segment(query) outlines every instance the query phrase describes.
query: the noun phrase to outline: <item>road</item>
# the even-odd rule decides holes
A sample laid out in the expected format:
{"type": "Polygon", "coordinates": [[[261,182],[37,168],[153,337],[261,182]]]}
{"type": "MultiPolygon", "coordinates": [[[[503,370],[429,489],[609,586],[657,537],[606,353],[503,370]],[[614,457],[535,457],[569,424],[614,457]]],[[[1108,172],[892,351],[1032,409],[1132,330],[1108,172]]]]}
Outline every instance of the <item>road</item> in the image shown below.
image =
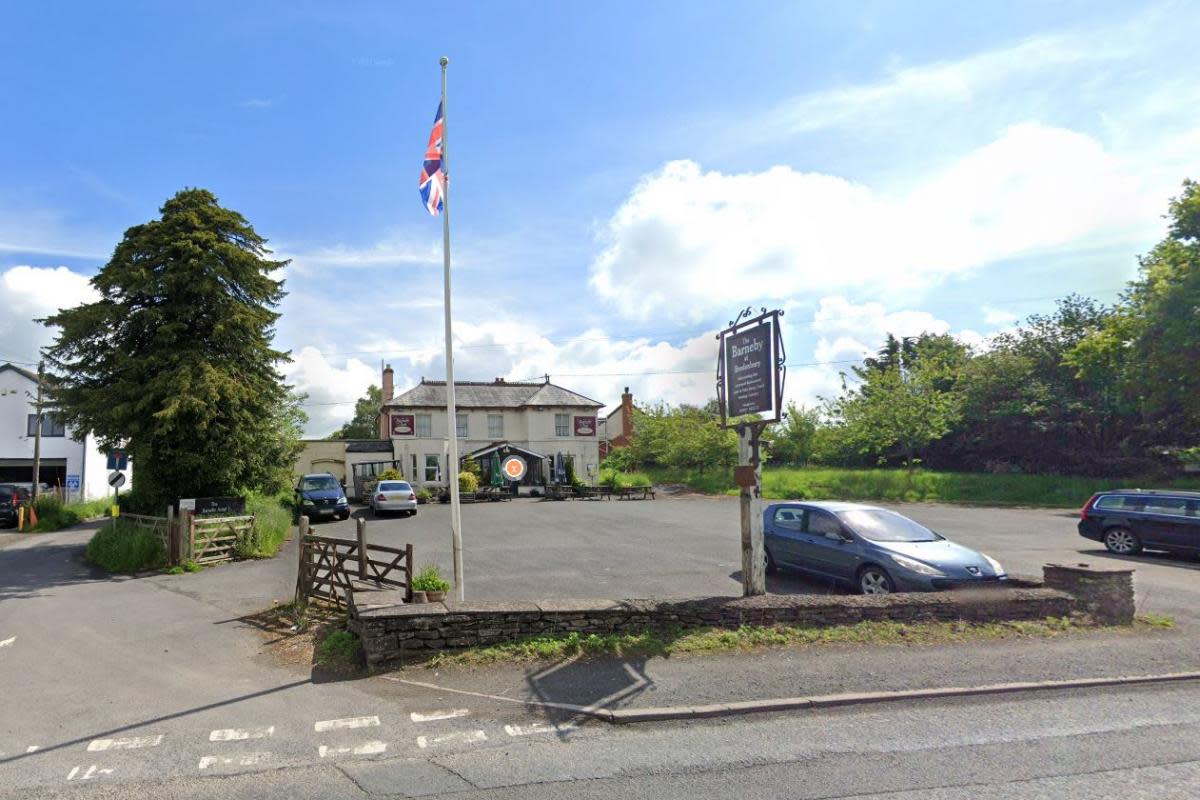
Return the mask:
{"type": "MultiPolygon", "coordinates": [[[[684,724],[615,728],[553,716],[525,706],[524,699],[587,690],[627,702],[682,702],[789,692],[980,682],[1045,672],[1049,653],[1064,675],[1195,668],[1196,564],[1155,558],[1137,559],[1139,601],[1144,609],[1179,614],[1183,628],[1151,638],[1087,639],[879,651],[856,648],[634,663],[560,664],[491,672],[417,670],[359,680],[332,681],[306,665],[282,666],[263,657],[261,636],[243,616],[289,596],[294,574],[290,551],[273,561],[237,563],[193,575],[109,578],[81,563],[88,530],[77,530],[7,542],[0,562],[0,797],[380,797],[461,794],[467,797],[718,796],[841,797],[912,791],[914,797],[1200,796],[1200,685],[912,703],[684,724]]],[[[519,503],[465,508],[471,596],[498,597],[736,593],[736,503],[704,499],[622,503],[519,503]]],[[[999,556],[1014,571],[1032,571],[1047,560],[1109,560],[1073,533],[1073,518],[1062,512],[911,506],[903,510],[950,536],[999,556]]],[[[413,540],[420,562],[443,558],[445,509],[433,505],[414,518],[370,523],[372,540],[413,540]]],[[[822,589],[786,578],[776,591],[816,591],[822,589]]],[[[318,526],[323,533],[349,533],[350,523],[318,526]]]]}

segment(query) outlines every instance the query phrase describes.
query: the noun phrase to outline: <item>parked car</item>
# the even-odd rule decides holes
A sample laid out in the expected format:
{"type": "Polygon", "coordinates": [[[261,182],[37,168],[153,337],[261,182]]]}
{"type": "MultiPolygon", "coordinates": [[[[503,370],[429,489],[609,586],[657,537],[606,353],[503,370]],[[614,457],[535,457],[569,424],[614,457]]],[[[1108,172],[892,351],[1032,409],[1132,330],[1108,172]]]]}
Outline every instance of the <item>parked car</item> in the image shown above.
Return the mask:
{"type": "Polygon", "coordinates": [[[29,503],[31,499],[31,484],[7,483],[9,484],[0,484],[0,491],[8,492],[11,495],[15,495],[17,499],[17,505],[24,505],[29,503]]]}
{"type": "Polygon", "coordinates": [[[7,527],[16,527],[19,520],[19,506],[21,502],[16,492],[11,488],[4,486],[0,486],[0,525],[7,527]]]}
{"type": "Polygon", "coordinates": [[[1008,579],[1000,563],[986,555],[957,544],[899,513],[869,505],[835,502],[770,503],[764,511],[764,538],[768,573],[787,568],[852,587],[863,594],[883,594],[900,591],[929,591],[995,583],[1008,579]]]}
{"type": "Polygon", "coordinates": [[[378,483],[370,499],[370,506],[374,514],[378,516],[385,512],[399,512],[407,516],[414,516],[417,512],[417,496],[412,486],[407,481],[393,480],[383,480],[378,483]]]}
{"type": "Polygon", "coordinates": [[[343,487],[333,475],[328,473],[317,473],[303,475],[296,488],[297,499],[301,512],[312,521],[322,518],[334,517],[344,520],[349,518],[350,514],[349,504],[343,487]]]}
{"type": "Polygon", "coordinates": [[[1103,543],[1110,552],[1119,555],[1135,555],[1144,549],[1161,550],[1181,555],[1200,556],[1200,493],[1175,491],[1113,490],[1094,494],[1081,509],[1078,531],[1085,538],[1103,543]]]}

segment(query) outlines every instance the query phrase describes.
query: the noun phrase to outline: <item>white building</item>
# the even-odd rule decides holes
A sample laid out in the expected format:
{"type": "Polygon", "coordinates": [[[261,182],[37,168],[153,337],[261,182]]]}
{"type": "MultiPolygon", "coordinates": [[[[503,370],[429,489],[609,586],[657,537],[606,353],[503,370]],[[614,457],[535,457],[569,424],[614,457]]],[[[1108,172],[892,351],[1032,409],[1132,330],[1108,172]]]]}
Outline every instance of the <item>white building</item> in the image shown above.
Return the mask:
{"type": "MultiPolygon", "coordinates": [[[[460,459],[470,455],[481,464],[484,476],[491,474],[492,461],[515,453],[525,459],[528,469],[521,485],[534,486],[562,479],[562,474],[555,475],[556,464],[571,464],[578,479],[594,485],[599,466],[599,437],[597,431],[597,413],[603,404],[549,382],[549,378],[539,383],[514,383],[500,379],[490,382],[456,382],[456,426],[460,459]]],[[[383,372],[383,406],[379,417],[381,438],[392,442],[393,458],[400,463],[404,476],[419,485],[447,485],[448,476],[458,473],[448,467],[446,395],[446,381],[422,381],[413,388],[393,398],[393,373],[389,366],[383,372]]]]}
{"type": "MultiPolygon", "coordinates": [[[[40,456],[40,481],[66,493],[69,499],[94,499],[112,493],[107,481],[106,455],[98,448],[95,438],[90,432],[77,441],[74,431],[57,422],[52,414],[43,414],[40,456]]],[[[0,366],[0,483],[30,484],[32,480],[36,416],[33,404],[37,394],[37,374],[6,362],[0,366]]],[[[126,473],[127,481],[122,490],[127,491],[131,485],[131,467],[126,473]]]]}

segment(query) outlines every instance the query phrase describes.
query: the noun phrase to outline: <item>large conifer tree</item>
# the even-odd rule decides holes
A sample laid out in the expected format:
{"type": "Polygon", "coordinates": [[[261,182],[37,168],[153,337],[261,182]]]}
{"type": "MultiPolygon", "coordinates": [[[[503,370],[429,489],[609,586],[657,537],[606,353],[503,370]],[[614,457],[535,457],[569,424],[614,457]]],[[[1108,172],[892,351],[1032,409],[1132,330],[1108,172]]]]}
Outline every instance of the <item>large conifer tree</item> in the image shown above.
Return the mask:
{"type": "Polygon", "coordinates": [[[78,430],[93,430],[103,446],[126,446],[134,461],[136,495],[155,509],[180,497],[221,496],[246,488],[276,490],[290,470],[296,450],[296,405],[276,366],[289,356],[273,348],[275,309],[285,293],[274,274],[288,262],[270,260],[265,241],[239,213],[221,207],[212,193],[202,189],[183,189],[161,207],[161,218],[130,228],[92,283],[100,295],[99,301],[60,311],[42,322],[61,329],[57,340],[46,352],[52,375],[50,390],[59,417],[78,430]]]}

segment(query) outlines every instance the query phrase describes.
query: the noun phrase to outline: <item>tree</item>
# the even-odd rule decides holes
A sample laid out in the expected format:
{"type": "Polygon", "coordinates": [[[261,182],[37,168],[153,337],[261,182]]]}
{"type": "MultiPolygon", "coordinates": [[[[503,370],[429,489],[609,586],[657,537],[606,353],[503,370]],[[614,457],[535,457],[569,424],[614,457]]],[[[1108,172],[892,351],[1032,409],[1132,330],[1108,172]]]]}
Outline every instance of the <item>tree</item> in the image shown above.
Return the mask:
{"type": "Polygon", "coordinates": [[[367,390],[365,395],[356,402],[352,419],[330,435],[330,439],[379,439],[378,417],[383,403],[381,387],[370,385],[367,390]]]}
{"type": "Polygon", "coordinates": [[[764,438],[769,442],[768,449],[771,463],[795,466],[806,466],[813,456],[815,435],[820,424],[819,411],[788,402],[785,420],[768,433],[764,433],[764,438]]]}
{"type": "Polygon", "coordinates": [[[221,207],[212,193],[202,189],[183,189],[162,206],[160,218],[128,229],[109,261],[91,281],[101,299],[56,313],[41,322],[61,329],[46,354],[52,375],[47,386],[59,417],[77,429],[94,431],[102,447],[126,446],[137,466],[136,492],[145,505],[158,508],[181,497],[226,495],[245,489],[276,490],[295,459],[301,411],[276,367],[289,355],[272,347],[278,305],[285,293],[273,274],[288,262],[269,260],[265,241],[239,213],[221,207]]]}

